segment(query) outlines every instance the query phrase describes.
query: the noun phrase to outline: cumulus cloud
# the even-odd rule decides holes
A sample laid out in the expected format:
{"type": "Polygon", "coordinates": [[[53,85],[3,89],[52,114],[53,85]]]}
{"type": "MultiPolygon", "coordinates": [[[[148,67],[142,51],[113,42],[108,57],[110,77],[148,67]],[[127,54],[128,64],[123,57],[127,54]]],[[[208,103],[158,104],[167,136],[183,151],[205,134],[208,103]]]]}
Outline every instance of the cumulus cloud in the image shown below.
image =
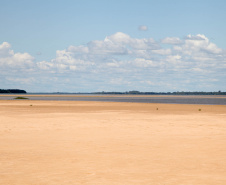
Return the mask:
{"type": "Polygon", "coordinates": [[[173,45],[182,44],[182,40],[181,42],[180,38],[174,37],[167,37],[161,40],[163,41],[160,41],[164,44],[172,44],[173,45]]]}
{"type": "MultiPolygon", "coordinates": [[[[195,36],[189,35],[185,38],[184,43],[182,46],[177,48],[176,50],[180,51],[183,53],[191,56],[191,55],[195,57],[198,56],[207,57],[211,55],[209,54],[223,54],[223,50],[222,49],[217,47],[215,44],[210,42],[208,38],[204,35],[199,34],[195,36]]],[[[213,57],[216,57],[218,55],[213,55],[213,57]]]]}
{"type": "Polygon", "coordinates": [[[32,77],[28,78],[24,78],[12,77],[7,77],[6,80],[13,82],[17,82],[18,83],[32,85],[32,83],[33,83],[38,79],[36,79],[32,77]]]}
{"type": "Polygon", "coordinates": [[[16,70],[24,69],[28,69],[26,70],[32,69],[32,68],[34,64],[34,57],[33,57],[27,53],[13,53],[15,52],[11,49],[11,45],[7,42],[3,42],[0,46],[0,65],[1,69],[18,69],[16,70]]]}
{"type": "MultiPolygon", "coordinates": [[[[206,84],[214,89],[216,81],[225,85],[226,71],[226,51],[220,48],[209,40],[206,36],[201,34],[195,35],[189,35],[183,38],[173,37],[168,37],[163,39],[158,42],[151,38],[134,38],[122,32],[118,32],[106,37],[102,40],[94,40],[84,45],[74,46],[70,46],[63,50],[56,51],[56,57],[49,61],[36,61],[32,56],[27,53],[14,53],[9,43],[5,42],[0,45],[0,65],[1,69],[8,69],[8,74],[12,68],[21,70],[36,71],[36,77],[33,73],[27,74],[30,81],[22,80],[25,83],[31,82],[36,83],[42,79],[42,83],[47,84],[46,79],[55,80],[53,84],[61,80],[61,87],[67,88],[72,91],[73,84],[78,84],[79,88],[87,91],[108,90],[130,90],[127,88],[136,87],[144,91],[169,91],[173,89],[194,90],[199,89],[191,89],[195,87],[206,90],[206,84]],[[57,75],[57,80],[53,77],[57,75]]],[[[18,84],[18,79],[24,79],[20,72],[20,77],[15,78],[18,84]]],[[[10,76],[9,81],[12,82],[12,76],[10,76]]]]}
{"type": "Polygon", "coordinates": [[[148,27],[144,25],[142,25],[137,28],[141,31],[147,31],[148,29],[148,27]]]}
{"type": "Polygon", "coordinates": [[[3,42],[0,46],[0,56],[1,58],[5,58],[13,55],[15,53],[10,49],[11,47],[11,45],[9,43],[5,42],[3,42]]]}
{"type": "Polygon", "coordinates": [[[153,50],[152,53],[162,55],[169,55],[173,52],[172,51],[171,49],[155,49],[157,50],[153,50]]]}
{"type": "Polygon", "coordinates": [[[115,33],[115,34],[108,36],[103,40],[99,40],[91,41],[83,46],[70,46],[64,50],[60,50],[56,51],[56,58],[50,61],[46,61],[38,62],[37,65],[42,69],[47,70],[51,68],[54,69],[58,69],[67,71],[72,70],[82,71],[88,70],[92,71],[94,70],[106,68],[106,66],[111,67],[121,66],[132,61],[125,60],[121,60],[122,57],[128,58],[132,57],[132,58],[136,59],[136,57],[141,57],[146,58],[150,57],[152,51],[158,52],[157,49],[161,53],[166,53],[170,51],[161,50],[159,45],[154,39],[150,38],[140,39],[132,38],[128,35],[120,32],[115,33]]]}
{"type": "Polygon", "coordinates": [[[199,34],[195,35],[188,34],[190,35],[188,35],[184,38],[187,40],[206,40],[207,38],[203,35],[199,34]]]}

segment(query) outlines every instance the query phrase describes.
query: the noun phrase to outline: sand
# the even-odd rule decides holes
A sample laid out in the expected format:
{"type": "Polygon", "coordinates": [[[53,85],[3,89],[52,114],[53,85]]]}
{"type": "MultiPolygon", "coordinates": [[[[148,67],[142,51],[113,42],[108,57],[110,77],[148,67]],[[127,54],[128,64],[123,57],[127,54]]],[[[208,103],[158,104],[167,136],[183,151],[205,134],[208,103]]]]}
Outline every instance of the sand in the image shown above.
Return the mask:
{"type": "Polygon", "coordinates": [[[226,185],[226,106],[210,105],[188,105],[128,103],[88,102],[13,100],[0,100],[0,185],[7,185],[97,185],[179,185],[226,185]]]}

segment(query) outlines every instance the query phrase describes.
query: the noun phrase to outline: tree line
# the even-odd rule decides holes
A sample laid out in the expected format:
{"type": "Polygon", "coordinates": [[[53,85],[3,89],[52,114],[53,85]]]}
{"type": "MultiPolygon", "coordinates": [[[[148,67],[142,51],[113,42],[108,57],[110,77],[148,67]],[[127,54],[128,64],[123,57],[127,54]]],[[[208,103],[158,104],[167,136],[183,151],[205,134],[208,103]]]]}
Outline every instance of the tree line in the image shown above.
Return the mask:
{"type": "Polygon", "coordinates": [[[15,89],[0,89],[0,93],[27,93],[25,90],[15,89]]]}
{"type": "Polygon", "coordinates": [[[143,92],[137,91],[133,90],[135,91],[118,92],[106,92],[104,91],[100,92],[96,92],[92,94],[117,94],[134,95],[226,95],[226,92],[216,91],[218,92],[206,92],[202,91],[198,92],[200,91],[195,92],[185,91],[169,92],[143,92]]]}
{"type": "MultiPolygon", "coordinates": [[[[97,94],[116,95],[226,95],[226,92],[217,91],[215,92],[211,92],[197,91],[193,92],[187,91],[167,92],[142,92],[135,90],[131,91],[121,92],[107,92],[103,91],[101,92],[85,93],[86,94],[97,94]]],[[[25,90],[17,89],[0,89],[0,93],[28,93],[25,90]]],[[[82,93],[68,93],[71,94],[84,94],[82,93]]]]}

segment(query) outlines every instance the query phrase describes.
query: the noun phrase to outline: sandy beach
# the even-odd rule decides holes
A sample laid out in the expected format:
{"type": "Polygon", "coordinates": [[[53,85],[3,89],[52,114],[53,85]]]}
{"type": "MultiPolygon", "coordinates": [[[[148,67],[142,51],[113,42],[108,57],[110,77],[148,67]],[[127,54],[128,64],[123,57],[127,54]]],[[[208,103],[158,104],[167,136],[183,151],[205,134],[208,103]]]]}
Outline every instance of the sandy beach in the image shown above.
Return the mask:
{"type": "Polygon", "coordinates": [[[81,185],[164,185],[226,185],[226,105],[192,105],[131,103],[97,102],[63,101],[8,100],[0,100],[0,185],[81,185]]]}

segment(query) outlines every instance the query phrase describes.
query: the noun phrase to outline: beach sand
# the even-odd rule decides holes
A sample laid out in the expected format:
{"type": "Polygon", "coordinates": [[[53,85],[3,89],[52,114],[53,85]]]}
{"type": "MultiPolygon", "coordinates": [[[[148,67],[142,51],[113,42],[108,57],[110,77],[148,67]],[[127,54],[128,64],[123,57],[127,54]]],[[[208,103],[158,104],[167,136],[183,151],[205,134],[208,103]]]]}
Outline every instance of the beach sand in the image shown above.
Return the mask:
{"type": "Polygon", "coordinates": [[[183,185],[226,185],[226,106],[216,105],[187,105],[165,104],[125,103],[62,101],[4,100],[0,100],[0,185],[7,185],[109,185],[183,185]]]}

